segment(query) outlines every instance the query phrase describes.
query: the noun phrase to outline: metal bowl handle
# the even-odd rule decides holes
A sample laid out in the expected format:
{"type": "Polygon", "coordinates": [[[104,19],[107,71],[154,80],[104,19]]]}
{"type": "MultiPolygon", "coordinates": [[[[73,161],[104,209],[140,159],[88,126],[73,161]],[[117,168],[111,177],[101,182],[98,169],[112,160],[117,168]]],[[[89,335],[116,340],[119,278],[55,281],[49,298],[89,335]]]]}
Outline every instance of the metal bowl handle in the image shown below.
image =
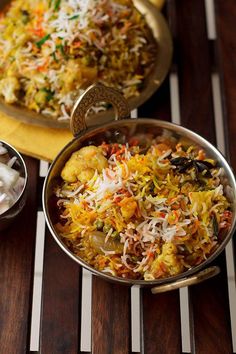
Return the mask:
{"type": "Polygon", "coordinates": [[[89,109],[94,105],[99,102],[106,102],[112,104],[115,110],[115,120],[129,118],[130,114],[130,110],[127,102],[121,93],[113,88],[107,87],[99,83],[96,83],[86,89],[84,93],[77,99],[74,105],[71,115],[71,123],[70,121],[71,130],[74,136],[78,136],[79,134],[87,129],[86,120],[86,115],[89,109]]]}
{"type": "Polygon", "coordinates": [[[201,271],[194,275],[184,279],[179,280],[173,283],[157,286],[151,289],[151,292],[154,294],[165,292],[181,288],[183,287],[192,285],[197,284],[216,275],[220,273],[220,268],[217,266],[212,266],[201,271]]]}

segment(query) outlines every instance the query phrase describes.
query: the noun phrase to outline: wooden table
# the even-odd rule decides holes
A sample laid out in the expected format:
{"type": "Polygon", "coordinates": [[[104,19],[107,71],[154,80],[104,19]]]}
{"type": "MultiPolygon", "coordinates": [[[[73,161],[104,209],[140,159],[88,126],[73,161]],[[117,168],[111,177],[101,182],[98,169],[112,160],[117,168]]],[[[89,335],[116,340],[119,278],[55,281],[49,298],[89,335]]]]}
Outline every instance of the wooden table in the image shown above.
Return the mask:
{"type": "MultiPolygon", "coordinates": [[[[195,131],[220,148],[230,161],[233,168],[236,168],[236,0],[214,0],[214,12],[209,11],[209,15],[216,15],[216,34],[213,27],[207,25],[207,14],[203,0],[169,0],[164,11],[170,25],[174,40],[174,59],[169,76],[155,95],[139,109],[138,116],[143,117],[151,117],[171,120],[195,131]]],[[[140,294],[140,323],[136,323],[140,329],[140,341],[139,352],[147,354],[175,354],[185,352],[208,354],[230,354],[236,351],[236,299],[233,254],[234,240],[214,263],[221,266],[221,274],[210,280],[190,288],[158,295],[152,295],[149,289],[136,289],[140,294]]],[[[42,210],[41,201],[41,189],[44,178],[39,176],[39,161],[25,156],[29,174],[28,197],[27,204],[21,216],[0,238],[0,354],[25,353],[30,352],[31,318],[34,287],[37,291],[37,269],[34,275],[34,265],[37,217],[42,210]]],[[[45,354],[68,353],[80,353],[82,270],[79,266],[63,253],[46,228],[42,282],[42,301],[41,305],[39,352],[45,354]]],[[[95,354],[124,354],[132,352],[131,321],[131,289],[93,277],[92,284],[91,352],[95,354]]]]}

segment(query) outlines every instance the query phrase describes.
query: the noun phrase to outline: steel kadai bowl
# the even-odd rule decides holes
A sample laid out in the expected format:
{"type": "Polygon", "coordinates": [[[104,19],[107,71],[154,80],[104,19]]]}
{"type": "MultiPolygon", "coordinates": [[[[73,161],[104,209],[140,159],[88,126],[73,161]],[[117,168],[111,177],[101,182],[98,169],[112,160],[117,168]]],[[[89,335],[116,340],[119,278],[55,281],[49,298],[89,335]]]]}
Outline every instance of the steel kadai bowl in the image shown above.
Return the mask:
{"type": "MultiPolygon", "coordinates": [[[[99,84],[95,84],[87,89],[83,96],[79,98],[74,107],[71,118],[71,129],[75,137],[59,154],[53,162],[46,177],[43,192],[43,206],[48,226],[54,238],[61,248],[75,261],[95,274],[107,280],[128,285],[152,286],[152,293],[156,293],[166,291],[200,282],[217,274],[221,270],[216,266],[206,267],[221,253],[230,239],[235,228],[236,213],[235,212],[235,199],[236,188],[235,179],[232,170],[223,156],[216,148],[203,138],[195,133],[183,127],[167,122],[159,120],[145,118],[129,119],[129,109],[121,94],[114,90],[106,87],[99,84]],[[218,246],[210,253],[209,257],[197,264],[190,267],[185,271],[166,277],[145,280],[141,279],[132,279],[118,276],[95,269],[83,259],[72,252],[70,247],[62,239],[56,226],[58,219],[57,207],[55,201],[55,187],[62,182],[61,173],[64,166],[74,152],[78,151],[83,147],[91,145],[100,146],[103,142],[125,144],[133,139],[140,138],[144,144],[151,141],[154,137],[166,136],[177,141],[183,141],[189,146],[193,145],[205,151],[208,162],[213,160],[217,162],[217,166],[222,167],[220,177],[220,182],[223,187],[224,194],[229,202],[232,220],[224,235],[220,240],[218,246]],[[115,120],[100,126],[86,128],[86,114],[92,105],[100,101],[107,102],[113,105],[116,115],[115,120]]],[[[176,169],[179,160],[175,158],[176,169]]],[[[199,170],[202,171],[202,165],[199,170]]]]}

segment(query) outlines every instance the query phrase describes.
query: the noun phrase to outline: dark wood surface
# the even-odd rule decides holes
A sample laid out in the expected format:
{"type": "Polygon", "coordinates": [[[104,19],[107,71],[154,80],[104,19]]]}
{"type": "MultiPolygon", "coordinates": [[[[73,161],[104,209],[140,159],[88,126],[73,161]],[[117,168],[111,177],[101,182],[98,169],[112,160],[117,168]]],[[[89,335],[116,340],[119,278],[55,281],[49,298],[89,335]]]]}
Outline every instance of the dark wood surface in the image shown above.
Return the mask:
{"type": "MultiPolygon", "coordinates": [[[[217,143],[216,134],[219,127],[216,123],[213,106],[212,73],[218,73],[220,78],[221,97],[223,108],[223,124],[225,133],[227,158],[231,161],[232,166],[236,170],[236,0],[214,0],[215,7],[217,39],[209,41],[207,34],[206,12],[203,0],[168,0],[164,12],[173,34],[174,46],[173,63],[170,72],[178,76],[181,124],[200,134],[214,144],[217,143]]],[[[33,276],[37,211],[41,209],[41,193],[42,179],[39,179],[39,161],[25,156],[29,175],[28,200],[22,214],[6,232],[1,232],[0,239],[0,353],[28,353],[30,349],[30,328],[33,286],[33,276]]],[[[63,253],[46,229],[44,259],[39,352],[43,354],[63,353],[61,354],[80,353],[82,269],[63,253]]],[[[221,267],[221,274],[206,282],[192,287],[188,290],[191,348],[191,352],[198,354],[229,354],[233,353],[226,265],[226,256],[224,252],[213,262],[221,267]]],[[[92,277],[91,354],[131,354],[131,289],[92,277]]],[[[158,295],[152,295],[149,288],[141,289],[140,306],[141,319],[140,326],[141,354],[175,354],[182,353],[180,302],[179,291],[158,295]]],[[[152,117],[171,121],[170,82],[168,77],[155,95],[139,109],[139,117],[152,117]]]]}
{"type": "Polygon", "coordinates": [[[141,298],[142,301],[141,310],[143,326],[142,339],[142,348],[144,353],[154,354],[159,353],[177,354],[181,352],[181,335],[179,301],[179,293],[177,290],[172,292],[162,294],[154,295],[151,294],[150,289],[142,289],[141,298]]]}
{"type": "Polygon", "coordinates": [[[131,340],[130,336],[131,330],[131,315],[130,311],[131,307],[130,300],[130,288],[128,287],[109,283],[99,278],[93,277],[92,296],[92,354],[101,353],[115,353],[119,354],[128,353],[131,351],[131,340]]]}

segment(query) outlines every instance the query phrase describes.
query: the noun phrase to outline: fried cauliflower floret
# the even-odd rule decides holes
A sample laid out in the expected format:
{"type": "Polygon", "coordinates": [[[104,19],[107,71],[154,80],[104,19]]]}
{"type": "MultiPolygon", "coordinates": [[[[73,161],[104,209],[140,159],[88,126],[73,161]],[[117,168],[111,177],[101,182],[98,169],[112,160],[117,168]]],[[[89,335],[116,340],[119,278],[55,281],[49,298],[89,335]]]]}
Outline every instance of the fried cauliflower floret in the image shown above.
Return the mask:
{"type": "Polygon", "coordinates": [[[61,177],[67,182],[72,183],[80,180],[83,184],[92,178],[96,170],[100,173],[104,168],[108,167],[108,163],[106,158],[103,155],[100,149],[95,146],[88,146],[82,148],[78,151],[74,152],[70,158],[65,165],[61,173],[61,177]]]}
{"type": "Polygon", "coordinates": [[[137,203],[134,199],[133,197],[127,198],[129,197],[125,197],[119,204],[120,207],[121,205],[121,213],[124,218],[128,220],[129,219],[134,215],[137,207],[137,203]]]}
{"type": "Polygon", "coordinates": [[[182,264],[177,257],[177,250],[176,245],[170,242],[168,242],[162,246],[162,253],[156,257],[156,258],[152,263],[150,269],[151,270],[146,271],[144,275],[144,279],[147,280],[157,279],[161,277],[163,277],[163,275],[168,276],[175,275],[181,273],[183,270],[183,266],[182,264]]]}
{"type": "Polygon", "coordinates": [[[6,102],[11,104],[12,103],[17,102],[17,92],[20,88],[20,84],[16,77],[9,77],[2,79],[0,82],[0,94],[4,96],[6,102]]]}

